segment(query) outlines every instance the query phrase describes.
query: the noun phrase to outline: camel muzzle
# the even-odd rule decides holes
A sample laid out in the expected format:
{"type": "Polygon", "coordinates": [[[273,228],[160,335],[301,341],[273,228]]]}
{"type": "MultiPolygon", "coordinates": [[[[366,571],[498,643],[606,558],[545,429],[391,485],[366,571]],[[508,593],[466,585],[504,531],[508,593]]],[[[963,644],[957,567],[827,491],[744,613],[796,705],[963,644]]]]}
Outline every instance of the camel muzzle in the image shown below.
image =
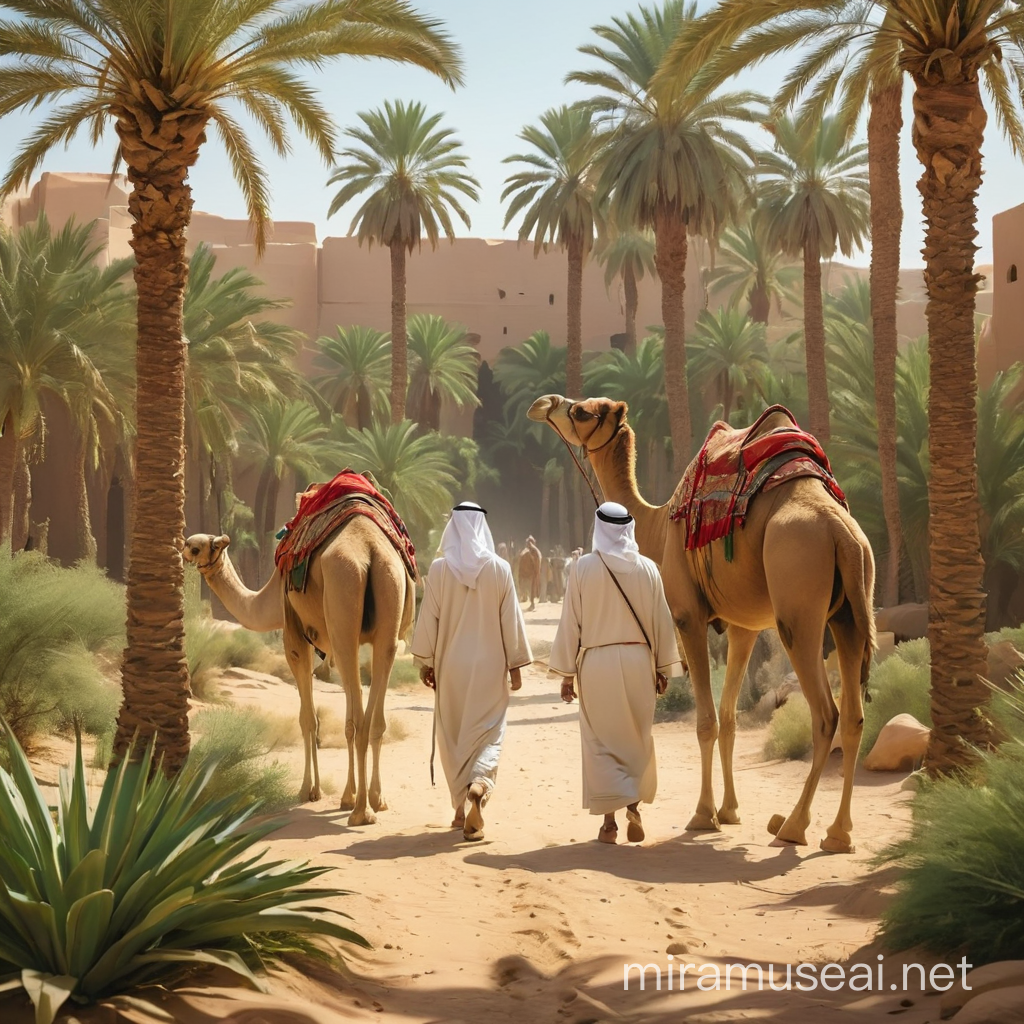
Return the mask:
{"type": "Polygon", "coordinates": [[[528,419],[537,422],[546,422],[562,405],[568,405],[568,401],[559,395],[547,395],[536,400],[527,412],[528,419]]]}

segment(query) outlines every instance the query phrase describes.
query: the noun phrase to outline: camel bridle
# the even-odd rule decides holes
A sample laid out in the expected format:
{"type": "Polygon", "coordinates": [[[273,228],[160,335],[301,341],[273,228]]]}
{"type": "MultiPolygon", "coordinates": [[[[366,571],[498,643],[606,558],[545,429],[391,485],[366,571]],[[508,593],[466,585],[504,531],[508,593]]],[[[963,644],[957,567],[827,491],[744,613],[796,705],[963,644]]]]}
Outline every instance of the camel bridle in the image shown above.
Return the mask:
{"type": "MultiPolygon", "coordinates": [[[[591,413],[583,409],[586,418],[596,419],[597,423],[585,439],[581,437],[577,428],[577,420],[573,414],[575,409],[579,406],[579,402],[570,402],[567,415],[572,427],[586,458],[600,451],[612,443],[616,438],[621,428],[621,420],[617,423],[610,437],[600,445],[594,448],[588,447],[588,440],[601,429],[608,414],[608,409],[603,410],[600,414],[591,413]]],[[[545,416],[546,420],[566,446],[574,463],[588,485],[595,503],[595,507],[600,507],[601,502],[591,481],[585,469],[577,456],[573,446],[565,437],[551,419],[552,408],[549,408],[545,416]]]]}
{"type": "Polygon", "coordinates": [[[217,549],[215,555],[207,562],[203,564],[195,562],[196,567],[201,574],[205,575],[217,567],[227,546],[226,543],[217,549]]]}

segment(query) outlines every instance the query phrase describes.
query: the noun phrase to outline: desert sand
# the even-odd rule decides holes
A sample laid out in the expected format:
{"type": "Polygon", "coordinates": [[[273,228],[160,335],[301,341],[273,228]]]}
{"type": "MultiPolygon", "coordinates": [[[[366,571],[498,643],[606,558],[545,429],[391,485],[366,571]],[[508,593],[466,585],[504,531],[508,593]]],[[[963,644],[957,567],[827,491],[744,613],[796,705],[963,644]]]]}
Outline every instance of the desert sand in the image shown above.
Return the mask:
{"type": "MultiPolygon", "coordinates": [[[[340,974],[319,966],[274,972],[271,996],[235,987],[214,974],[157,1000],[174,1019],[196,1024],[222,1019],[237,1024],[331,1024],[341,1020],[397,1022],[583,1022],[608,1020],[713,1022],[769,1019],[810,1024],[826,1019],[938,1021],[938,996],[890,989],[912,956],[885,955],[885,992],[742,991],[740,973],[732,974],[730,990],[695,991],[695,973],[703,964],[774,964],[777,986],[790,963],[878,963],[874,937],[895,871],[871,866],[874,855],[905,832],[911,813],[901,774],[859,772],[854,803],[856,853],[845,857],[821,853],[816,845],[837,809],[841,755],[833,754],[818,792],[807,848],[780,847],[765,828],[772,813],[790,811],[806,775],[807,763],[762,761],[763,728],[740,732],[736,746],[742,824],[716,833],[687,833],[698,785],[699,756],[691,717],[654,726],[659,766],[659,798],[643,812],[648,837],[642,845],[609,847],[595,841],[599,820],[581,809],[577,709],[558,700],[558,683],[540,663],[525,672],[523,690],[513,695],[497,790],[487,809],[486,840],[470,844],[448,826],[453,814],[438,764],[438,786],[430,788],[429,768],[432,695],[420,685],[389,690],[386,710],[402,737],[383,746],[382,771],[389,808],[374,826],[351,829],[336,804],[348,761],[344,748],[320,749],[321,772],[335,791],[317,804],[295,808],[271,843],[274,855],[314,860],[337,869],[327,880],[352,891],[339,905],[374,946],[371,951],[348,951],[340,974]],[[692,963],[684,991],[655,990],[652,970],[642,993],[633,971],[629,992],[623,989],[624,963],[656,964],[666,972],[671,953],[674,965],[692,963]]],[[[298,714],[297,694],[291,684],[263,677],[222,681],[231,700],[281,714],[298,714]]],[[[547,652],[560,606],[543,604],[526,617],[538,653],[547,652]]],[[[141,1011],[96,1008],[77,1015],[82,1022],[154,1019],[141,1011]]],[[[345,701],[339,686],[317,683],[317,701],[341,720],[345,701]]],[[[286,749],[279,755],[301,768],[301,751],[286,749]]]]}

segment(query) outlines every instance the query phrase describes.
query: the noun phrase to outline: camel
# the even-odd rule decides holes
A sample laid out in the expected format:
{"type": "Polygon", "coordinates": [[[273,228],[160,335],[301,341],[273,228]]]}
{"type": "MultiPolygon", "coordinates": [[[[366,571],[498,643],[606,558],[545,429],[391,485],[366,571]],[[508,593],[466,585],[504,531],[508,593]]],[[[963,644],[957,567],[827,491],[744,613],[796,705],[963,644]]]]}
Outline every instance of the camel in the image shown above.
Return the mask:
{"type": "Polygon", "coordinates": [[[346,694],[346,736],[348,752],[348,776],[341,800],[341,810],[350,810],[349,826],[374,824],[376,812],[388,809],[381,788],[379,765],[380,748],[385,731],[384,698],[400,641],[411,625],[414,608],[414,585],[399,554],[382,531],[368,517],[357,515],[348,520],[312,555],[305,592],[285,588],[285,578],[278,572],[256,593],[245,587],[226,553],[230,538],[198,534],[186,539],[183,557],[195,566],[226,608],[244,627],[260,633],[283,629],[284,652],[299,689],[301,728],[305,759],[300,801],[316,802],[321,794],[317,752],[317,718],[313,698],[312,679],[314,647],[329,657],[339,672],[346,694]],[[364,713],[359,668],[359,647],[364,643],[372,645],[371,683],[364,713]],[[367,749],[372,746],[372,775],[367,786],[367,749]]]}
{"type": "Polygon", "coordinates": [[[520,587],[527,587],[531,602],[528,610],[532,611],[535,609],[540,587],[543,556],[533,536],[527,536],[524,549],[519,553],[518,566],[520,587]]]}
{"type": "MultiPolygon", "coordinates": [[[[661,569],[667,599],[678,628],[695,695],[702,768],[701,790],[689,830],[715,830],[740,821],[732,767],[738,694],[754,644],[762,629],[777,628],[811,710],[813,726],[813,759],[801,796],[789,816],[774,815],[767,827],[782,842],[805,845],[812,801],[838,725],[842,734],[844,782],[838,813],[820,846],[831,853],[852,852],[852,786],[863,726],[863,695],[876,643],[871,602],[875,566],[870,545],[853,517],[828,495],[818,479],[796,477],[754,498],[744,527],[735,531],[732,561],[728,561],[723,539],[694,551],[686,550],[685,525],[670,521],[669,505],[653,506],[640,497],[635,477],[636,439],[626,420],[628,405],[602,397],[576,402],[553,394],[536,400],[528,414],[533,421],[547,422],[569,444],[584,451],[607,500],[622,503],[635,519],[637,544],[661,569]],[[725,683],[717,718],[711,690],[707,631],[709,623],[725,627],[729,639],[725,683]],[[822,642],[826,623],[835,637],[841,676],[840,709],[836,708],[822,658],[822,642]],[[716,810],[711,777],[715,740],[719,743],[724,785],[723,802],[716,810]]],[[[766,419],[763,430],[792,425],[780,413],[766,419]]]]}

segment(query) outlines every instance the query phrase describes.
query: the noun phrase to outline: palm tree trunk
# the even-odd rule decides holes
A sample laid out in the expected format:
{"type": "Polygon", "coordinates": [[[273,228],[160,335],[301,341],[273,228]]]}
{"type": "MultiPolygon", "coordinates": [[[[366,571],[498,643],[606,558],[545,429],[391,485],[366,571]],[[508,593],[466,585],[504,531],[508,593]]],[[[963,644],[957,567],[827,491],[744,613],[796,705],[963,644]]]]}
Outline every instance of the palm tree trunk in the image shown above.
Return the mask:
{"type": "Polygon", "coordinates": [[[655,231],[656,248],[655,263],[661,284],[662,312],[665,333],[664,348],[665,383],[673,448],[673,465],[676,473],[681,475],[689,462],[692,446],[692,432],[686,364],[684,307],[686,262],[688,241],[685,224],[675,211],[667,206],[659,206],[657,213],[655,231]]]}
{"type": "Polygon", "coordinates": [[[558,484],[558,514],[560,542],[564,549],[568,550],[572,548],[570,534],[568,501],[570,496],[564,473],[558,484]]]}
{"type": "Polygon", "coordinates": [[[551,485],[546,472],[542,472],[541,520],[540,531],[540,545],[542,553],[548,552],[550,548],[550,525],[551,485]]]}
{"type": "Polygon", "coordinates": [[[18,447],[15,465],[13,518],[12,523],[12,550],[17,551],[24,549],[28,540],[31,526],[30,519],[32,494],[31,481],[31,473],[28,463],[26,447],[22,442],[18,447]]]}
{"type": "Polygon", "coordinates": [[[771,305],[767,290],[763,285],[759,284],[752,287],[748,295],[748,315],[751,322],[767,325],[769,321],[771,305]]]}
{"type": "Polygon", "coordinates": [[[10,542],[13,520],[15,470],[18,454],[18,444],[17,435],[12,415],[8,413],[3,423],[3,432],[0,438],[0,545],[10,542]]]}
{"type": "Polygon", "coordinates": [[[625,351],[627,355],[635,355],[637,348],[637,333],[636,322],[639,302],[637,281],[632,263],[627,259],[624,264],[622,273],[625,304],[625,324],[626,344],[625,351]]]}
{"type": "Polygon", "coordinates": [[[97,546],[92,527],[87,483],[88,435],[84,424],[80,424],[73,434],[73,461],[72,502],[74,510],[74,557],[76,561],[83,560],[91,564],[96,564],[97,546]]]}
{"type": "Polygon", "coordinates": [[[873,331],[874,385],[882,501],[888,544],[885,571],[880,582],[882,606],[898,604],[902,535],[897,470],[897,434],[895,380],[898,343],[896,310],[899,282],[901,231],[903,217],[899,175],[900,135],[902,128],[902,75],[901,82],[872,94],[868,126],[868,166],[871,197],[871,256],[870,279],[873,331]]]}
{"type": "Polygon", "coordinates": [[[829,406],[826,366],[820,249],[820,243],[816,233],[812,233],[805,240],[803,254],[804,270],[804,328],[809,417],[809,429],[822,445],[827,445],[830,439],[829,406]]]}
{"type": "Polygon", "coordinates": [[[184,568],[180,550],[184,534],[184,425],[186,353],[182,333],[182,305],[188,270],[184,242],[193,204],[186,178],[204,137],[205,119],[185,117],[136,126],[125,112],[117,127],[132,189],[129,199],[137,294],[136,400],[137,422],[134,497],[127,589],[127,643],[122,666],[123,698],[114,745],[115,758],[124,756],[137,735],[144,743],[152,737],[164,771],[172,775],[184,765],[190,746],[188,719],[190,684],[184,649],[184,568]]]}
{"type": "Polygon", "coordinates": [[[582,283],[584,256],[583,240],[573,235],[569,240],[567,248],[568,261],[567,304],[567,329],[566,380],[567,394],[573,399],[583,397],[582,356],[582,283]]]}
{"type": "Polygon", "coordinates": [[[273,556],[275,547],[274,536],[277,530],[277,507],[280,493],[281,479],[271,473],[266,491],[265,507],[262,536],[264,540],[263,563],[261,567],[264,577],[268,577],[274,568],[273,556]]]}
{"type": "Polygon", "coordinates": [[[933,728],[926,763],[932,773],[944,773],[974,762],[974,748],[985,748],[992,740],[991,724],[980,710],[988,703],[989,691],[979,678],[986,672],[984,565],[981,557],[976,459],[977,415],[977,382],[974,317],[978,276],[974,270],[977,230],[977,194],[982,178],[981,149],[986,119],[976,77],[935,84],[915,75],[913,140],[924,170],[919,182],[926,227],[924,251],[930,360],[929,428],[930,477],[929,494],[931,697],[933,728]]]}
{"type": "Polygon", "coordinates": [[[391,405],[391,423],[396,424],[402,422],[405,417],[406,398],[408,386],[408,374],[406,292],[406,251],[401,242],[395,242],[390,246],[392,295],[391,306],[391,338],[392,352],[390,397],[391,405]]]}

